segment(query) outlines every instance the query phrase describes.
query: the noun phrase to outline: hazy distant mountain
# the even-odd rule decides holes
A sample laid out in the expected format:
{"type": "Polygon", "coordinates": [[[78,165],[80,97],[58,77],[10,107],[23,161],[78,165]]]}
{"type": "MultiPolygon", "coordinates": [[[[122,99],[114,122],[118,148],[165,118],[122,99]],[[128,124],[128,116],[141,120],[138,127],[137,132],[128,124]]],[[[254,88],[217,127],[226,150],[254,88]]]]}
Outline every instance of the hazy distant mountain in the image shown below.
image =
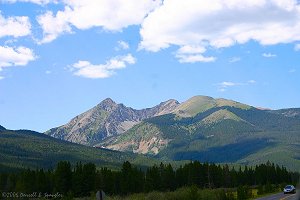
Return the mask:
{"type": "Polygon", "coordinates": [[[108,137],[115,136],[123,133],[131,128],[143,120],[148,118],[165,114],[172,112],[179,104],[176,100],[170,100],[161,103],[155,107],[139,110],[124,106],[123,104],[116,104],[113,100],[108,98],[103,101],[99,104],[86,112],[79,115],[74,118],[67,124],[50,130],[45,133],[56,138],[57,138],[81,144],[89,145],[91,146],[100,142],[104,139],[108,137]]]}
{"type": "Polygon", "coordinates": [[[300,108],[291,108],[287,109],[282,109],[273,111],[274,113],[281,114],[288,117],[300,117],[300,108]]]}

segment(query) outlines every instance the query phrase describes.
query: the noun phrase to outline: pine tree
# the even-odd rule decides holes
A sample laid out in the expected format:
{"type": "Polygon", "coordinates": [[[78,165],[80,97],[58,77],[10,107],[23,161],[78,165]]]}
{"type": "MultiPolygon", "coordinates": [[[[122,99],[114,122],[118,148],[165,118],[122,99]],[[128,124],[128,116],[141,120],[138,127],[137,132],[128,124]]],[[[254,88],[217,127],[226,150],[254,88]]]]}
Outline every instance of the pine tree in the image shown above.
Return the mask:
{"type": "Polygon", "coordinates": [[[54,176],[55,181],[54,182],[55,191],[59,192],[63,194],[67,194],[70,190],[72,185],[72,175],[71,166],[70,162],[64,161],[60,161],[57,165],[54,176]]]}

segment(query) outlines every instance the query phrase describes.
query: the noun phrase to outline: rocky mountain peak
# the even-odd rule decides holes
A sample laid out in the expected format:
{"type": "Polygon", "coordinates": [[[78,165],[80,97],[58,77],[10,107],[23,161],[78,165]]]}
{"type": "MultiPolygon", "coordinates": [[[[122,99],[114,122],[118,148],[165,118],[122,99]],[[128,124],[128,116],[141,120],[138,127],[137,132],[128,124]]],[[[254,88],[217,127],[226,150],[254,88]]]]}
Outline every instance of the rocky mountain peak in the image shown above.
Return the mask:
{"type": "Polygon", "coordinates": [[[157,107],[158,107],[158,110],[156,114],[154,115],[161,115],[170,113],[176,109],[180,104],[177,100],[173,99],[169,99],[171,100],[168,100],[159,104],[157,107]]]}
{"type": "Polygon", "coordinates": [[[180,104],[177,100],[173,99],[170,99],[166,101],[161,103],[163,105],[179,105],[180,104]]]}
{"type": "Polygon", "coordinates": [[[115,108],[119,105],[110,98],[107,98],[105,99],[96,106],[96,108],[101,109],[102,111],[102,109],[109,112],[115,109],[115,108]]]}
{"type": "Polygon", "coordinates": [[[123,104],[118,104],[111,99],[112,98],[107,98],[91,109],[79,115],[74,118],[68,123],[64,125],[50,130],[45,133],[54,137],[73,142],[88,145],[93,145],[98,143],[105,138],[121,134],[128,130],[145,119],[156,116],[171,113],[180,103],[172,99],[161,103],[155,107],[138,110],[128,107],[123,104]]]}

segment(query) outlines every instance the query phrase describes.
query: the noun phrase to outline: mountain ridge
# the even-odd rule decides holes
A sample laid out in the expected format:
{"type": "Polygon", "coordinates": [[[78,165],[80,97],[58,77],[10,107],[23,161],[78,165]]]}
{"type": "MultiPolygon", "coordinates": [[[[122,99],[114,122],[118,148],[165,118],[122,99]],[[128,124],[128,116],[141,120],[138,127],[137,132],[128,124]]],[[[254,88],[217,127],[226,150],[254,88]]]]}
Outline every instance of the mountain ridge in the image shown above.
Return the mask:
{"type": "MultiPolygon", "coordinates": [[[[73,125],[69,129],[74,131],[79,126],[83,116],[91,121],[102,121],[97,124],[90,123],[95,126],[87,126],[88,130],[93,130],[90,128],[99,128],[93,133],[105,135],[100,137],[87,145],[121,151],[151,155],[158,158],[176,160],[186,159],[188,160],[199,159],[204,162],[235,162],[241,164],[249,163],[254,164],[268,161],[268,160],[291,167],[300,167],[300,146],[295,144],[300,143],[299,137],[300,127],[300,109],[263,110],[236,101],[220,98],[214,98],[206,96],[195,96],[181,103],[173,99],[163,102],[156,106],[149,108],[138,110],[116,103],[109,98],[97,105],[96,113],[89,111],[78,116],[76,123],[69,123],[66,125],[73,125]]],[[[68,131],[68,127],[62,126],[66,132],[68,131]]]]}
{"type": "Polygon", "coordinates": [[[56,138],[86,145],[92,146],[98,143],[105,138],[121,134],[128,130],[138,123],[147,118],[162,115],[172,111],[176,108],[179,103],[178,101],[171,99],[151,108],[137,110],[130,107],[127,107],[123,104],[119,104],[115,103],[111,98],[107,98],[94,107],[87,111],[77,116],[72,119],[66,124],[49,130],[44,133],[56,138]]]}
{"type": "Polygon", "coordinates": [[[6,128],[0,125],[0,131],[5,131],[6,129],[6,128]]]}

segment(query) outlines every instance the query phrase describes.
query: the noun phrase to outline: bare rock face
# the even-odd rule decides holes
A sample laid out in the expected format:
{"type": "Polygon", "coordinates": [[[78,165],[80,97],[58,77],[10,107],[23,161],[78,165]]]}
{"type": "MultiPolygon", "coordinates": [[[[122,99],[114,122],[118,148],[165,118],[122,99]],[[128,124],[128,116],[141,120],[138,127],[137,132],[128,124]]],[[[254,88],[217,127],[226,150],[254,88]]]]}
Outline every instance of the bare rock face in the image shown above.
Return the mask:
{"type": "Polygon", "coordinates": [[[153,108],[149,108],[140,110],[136,110],[132,108],[126,106],[122,104],[118,104],[108,97],[99,104],[91,109],[79,115],[74,118],[68,123],[62,126],[48,130],[45,134],[49,135],[53,137],[81,144],[92,146],[100,142],[104,139],[108,137],[115,136],[123,133],[131,128],[145,119],[169,113],[170,113],[180,104],[175,100],[170,100],[161,103],[153,108]]]}

